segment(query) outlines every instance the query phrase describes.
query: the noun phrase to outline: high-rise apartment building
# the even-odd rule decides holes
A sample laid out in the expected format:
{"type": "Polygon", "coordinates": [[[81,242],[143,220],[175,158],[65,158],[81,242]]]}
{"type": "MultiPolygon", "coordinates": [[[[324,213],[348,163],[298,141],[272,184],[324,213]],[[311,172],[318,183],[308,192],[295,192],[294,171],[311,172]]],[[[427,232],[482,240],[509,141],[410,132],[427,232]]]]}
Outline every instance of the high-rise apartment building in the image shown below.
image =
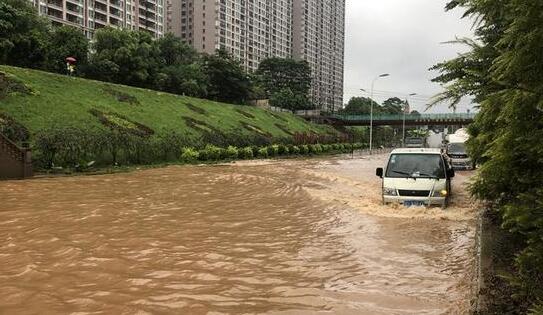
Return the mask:
{"type": "Polygon", "coordinates": [[[219,49],[225,49],[241,62],[248,71],[256,70],[261,60],[271,57],[293,58],[307,61],[311,67],[313,79],[311,93],[312,100],[319,108],[332,111],[342,106],[343,98],[344,47],[345,11],[345,0],[168,0],[167,9],[167,31],[176,34],[201,52],[212,53],[219,49]]]}
{"type": "Polygon", "coordinates": [[[40,15],[46,16],[55,24],[61,24],[73,26],[82,29],[88,37],[92,37],[95,30],[107,26],[123,28],[133,30],[143,30],[149,32],[156,38],[163,36],[165,31],[164,27],[165,21],[164,0],[31,0],[38,11],[40,15]]]}
{"type": "Polygon", "coordinates": [[[306,60],[311,67],[313,79],[311,93],[312,100],[318,108],[333,111],[342,107],[343,102],[344,74],[345,0],[293,0],[293,57],[297,59],[306,60]]]}
{"type": "Polygon", "coordinates": [[[292,0],[169,0],[168,5],[167,30],[177,35],[192,45],[200,52],[213,53],[220,48],[226,50],[239,60],[240,60],[247,70],[256,70],[261,60],[272,56],[283,57],[290,57],[292,53],[291,35],[292,31],[292,0]]]}

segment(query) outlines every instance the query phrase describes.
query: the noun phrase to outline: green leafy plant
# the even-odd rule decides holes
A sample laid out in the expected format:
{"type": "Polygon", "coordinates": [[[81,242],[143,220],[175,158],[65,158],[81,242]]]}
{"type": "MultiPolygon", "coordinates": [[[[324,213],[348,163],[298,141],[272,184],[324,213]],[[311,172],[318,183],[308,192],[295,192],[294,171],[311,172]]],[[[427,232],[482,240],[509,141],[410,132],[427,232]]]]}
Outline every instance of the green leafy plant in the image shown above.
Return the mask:
{"type": "Polygon", "coordinates": [[[243,159],[251,159],[255,156],[252,148],[250,147],[245,147],[239,151],[239,157],[243,159]]]}
{"type": "Polygon", "coordinates": [[[258,155],[256,155],[260,158],[267,158],[269,157],[268,148],[260,148],[258,151],[258,155]]]}
{"type": "Polygon", "coordinates": [[[200,156],[198,151],[192,148],[184,148],[181,157],[182,161],[190,163],[192,163],[198,160],[200,156]]]}
{"type": "Polygon", "coordinates": [[[228,159],[237,159],[239,155],[239,152],[237,148],[233,146],[229,146],[225,151],[226,157],[228,159]]]}

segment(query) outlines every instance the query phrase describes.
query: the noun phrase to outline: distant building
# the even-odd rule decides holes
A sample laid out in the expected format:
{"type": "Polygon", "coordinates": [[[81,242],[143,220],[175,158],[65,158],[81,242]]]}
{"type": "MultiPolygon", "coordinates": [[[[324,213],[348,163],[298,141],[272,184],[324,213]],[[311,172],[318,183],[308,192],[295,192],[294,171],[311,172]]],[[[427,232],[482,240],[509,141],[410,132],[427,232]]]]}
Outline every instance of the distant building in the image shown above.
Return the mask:
{"type": "Polygon", "coordinates": [[[48,17],[55,24],[73,26],[82,29],[90,39],[96,30],[106,26],[117,27],[132,30],[143,30],[149,32],[156,38],[162,37],[164,33],[164,13],[164,0],[57,0],[31,0],[38,11],[40,15],[48,17]]]}
{"type": "Polygon", "coordinates": [[[167,30],[180,37],[199,51],[211,54],[220,49],[226,50],[241,62],[247,70],[252,71],[256,70],[261,60],[272,56],[291,57],[291,36],[292,0],[229,0],[210,1],[196,0],[169,0],[167,6],[167,30]]]}
{"type": "Polygon", "coordinates": [[[168,0],[166,15],[166,30],[180,37],[199,51],[211,54],[220,49],[226,50],[242,63],[248,71],[256,70],[261,61],[270,57],[292,58],[309,61],[313,78],[311,96],[314,103],[321,109],[333,111],[341,108],[343,101],[344,38],[345,18],[345,0],[168,0]]]}
{"type": "Polygon", "coordinates": [[[345,27],[345,0],[293,0],[294,4],[293,13],[293,56],[298,59],[306,60],[311,65],[313,80],[311,94],[313,102],[322,110],[335,111],[343,107],[344,71],[344,49],[345,27]]]}

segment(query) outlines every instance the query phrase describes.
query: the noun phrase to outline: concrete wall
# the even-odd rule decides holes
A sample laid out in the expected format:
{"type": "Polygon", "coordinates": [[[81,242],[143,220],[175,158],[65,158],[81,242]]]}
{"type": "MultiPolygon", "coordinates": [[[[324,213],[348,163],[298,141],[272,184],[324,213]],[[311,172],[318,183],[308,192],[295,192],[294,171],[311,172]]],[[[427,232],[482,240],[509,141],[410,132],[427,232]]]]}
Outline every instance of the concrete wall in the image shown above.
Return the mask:
{"type": "Polygon", "coordinates": [[[32,172],[31,151],[28,149],[23,149],[19,148],[12,142],[2,135],[0,135],[0,179],[21,179],[33,176],[32,172]]]}

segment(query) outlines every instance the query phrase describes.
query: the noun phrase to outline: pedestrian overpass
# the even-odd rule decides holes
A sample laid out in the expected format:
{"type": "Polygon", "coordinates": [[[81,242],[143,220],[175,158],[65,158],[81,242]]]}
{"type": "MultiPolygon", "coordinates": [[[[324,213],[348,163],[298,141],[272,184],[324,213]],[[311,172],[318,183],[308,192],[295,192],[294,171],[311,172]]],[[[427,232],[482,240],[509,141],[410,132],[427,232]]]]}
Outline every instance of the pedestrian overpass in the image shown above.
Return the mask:
{"type": "MultiPolygon", "coordinates": [[[[458,114],[409,114],[404,116],[403,114],[377,114],[373,115],[373,126],[402,126],[405,120],[405,125],[412,126],[465,126],[471,124],[474,120],[476,114],[470,113],[462,113],[458,114]]],[[[321,122],[337,126],[369,126],[372,119],[370,115],[359,115],[335,114],[333,115],[321,117],[321,122]]]]}

